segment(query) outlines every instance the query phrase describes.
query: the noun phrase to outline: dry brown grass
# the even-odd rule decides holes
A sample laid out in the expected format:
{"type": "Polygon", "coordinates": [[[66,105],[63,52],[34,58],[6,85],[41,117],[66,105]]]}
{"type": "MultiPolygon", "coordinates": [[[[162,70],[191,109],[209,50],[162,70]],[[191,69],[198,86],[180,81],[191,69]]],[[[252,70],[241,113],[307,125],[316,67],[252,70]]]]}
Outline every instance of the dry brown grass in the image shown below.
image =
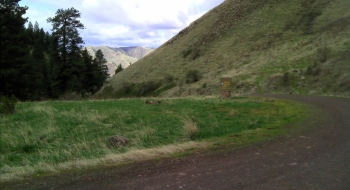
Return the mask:
{"type": "Polygon", "coordinates": [[[183,129],[184,129],[184,133],[185,137],[191,140],[195,140],[197,135],[199,135],[200,131],[200,130],[193,119],[189,119],[187,118],[183,120],[184,124],[183,129]]]}
{"type": "Polygon", "coordinates": [[[205,148],[210,146],[210,143],[206,142],[195,142],[191,141],[191,142],[182,143],[147,149],[135,149],[123,154],[109,154],[101,158],[95,159],[83,159],[57,164],[53,164],[45,162],[32,166],[28,165],[19,167],[10,167],[4,166],[2,169],[5,174],[2,174],[1,177],[0,182],[3,182],[11,180],[20,179],[25,176],[37,173],[47,173],[45,172],[53,173],[65,170],[76,169],[83,169],[100,166],[125,164],[125,163],[146,160],[157,158],[162,158],[173,155],[173,154],[182,152],[196,148],[205,148]]]}

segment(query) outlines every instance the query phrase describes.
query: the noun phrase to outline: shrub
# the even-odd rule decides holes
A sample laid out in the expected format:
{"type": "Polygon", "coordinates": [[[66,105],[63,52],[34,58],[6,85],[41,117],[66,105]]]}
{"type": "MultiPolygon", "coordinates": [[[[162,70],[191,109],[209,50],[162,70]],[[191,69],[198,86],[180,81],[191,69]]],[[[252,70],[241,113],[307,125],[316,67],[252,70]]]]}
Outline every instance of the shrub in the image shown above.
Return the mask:
{"type": "Polygon", "coordinates": [[[183,119],[184,125],[183,127],[184,129],[185,136],[191,140],[196,140],[196,139],[200,133],[200,131],[196,124],[193,120],[185,119],[184,121],[183,119]]]}
{"type": "Polygon", "coordinates": [[[306,69],[306,70],[305,74],[308,75],[312,75],[313,73],[312,67],[310,66],[309,65],[306,69]]]}
{"type": "Polygon", "coordinates": [[[106,85],[101,91],[101,93],[94,94],[93,97],[97,99],[100,99],[109,98],[113,97],[114,89],[112,86],[108,85],[106,85]]]}
{"type": "Polygon", "coordinates": [[[163,82],[166,84],[173,82],[174,78],[172,75],[168,74],[166,74],[163,79],[163,82]]]}
{"type": "Polygon", "coordinates": [[[11,114],[15,113],[15,109],[18,102],[18,99],[13,95],[9,96],[11,97],[6,96],[2,96],[1,100],[0,111],[1,114],[11,114]]]}
{"type": "Polygon", "coordinates": [[[315,0],[302,0],[304,1],[300,1],[301,5],[301,9],[299,13],[301,16],[300,20],[299,21],[299,25],[302,26],[303,33],[306,34],[312,34],[313,32],[313,28],[314,22],[318,16],[322,15],[322,11],[319,6],[314,6],[315,2],[315,0]]]}
{"type": "Polygon", "coordinates": [[[132,90],[134,85],[131,83],[127,82],[123,82],[122,87],[120,90],[123,94],[129,94],[132,90]]]}
{"type": "Polygon", "coordinates": [[[190,54],[192,53],[192,49],[190,49],[186,50],[183,54],[184,59],[185,58],[190,54]]]}
{"type": "Polygon", "coordinates": [[[200,57],[200,50],[199,49],[195,49],[193,52],[193,54],[192,59],[195,60],[199,57],[200,57]]]}
{"type": "Polygon", "coordinates": [[[321,47],[316,50],[315,57],[316,61],[321,62],[319,63],[323,63],[325,62],[330,58],[331,54],[331,48],[327,47],[328,46],[325,46],[321,47]]]}
{"type": "Polygon", "coordinates": [[[138,95],[143,96],[148,95],[153,92],[161,86],[161,83],[156,82],[152,81],[148,81],[146,82],[141,84],[138,89],[138,95]]]}
{"type": "Polygon", "coordinates": [[[68,101],[78,101],[83,99],[82,96],[83,95],[75,92],[65,92],[65,93],[59,96],[60,101],[61,100],[68,101]]]}
{"type": "Polygon", "coordinates": [[[185,58],[189,56],[191,54],[192,54],[191,58],[194,60],[198,58],[199,56],[200,58],[200,50],[198,49],[189,49],[185,51],[183,51],[183,57],[185,58]]]}
{"type": "Polygon", "coordinates": [[[307,66],[305,73],[305,75],[311,75],[315,76],[320,74],[321,72],[321,67],[319,63],[315,62],[312,66],[307,66]]]}
{"type": "Polygon", "coordinates": [[[282,80],[282,85],[286,86],[289,85],[290,77],[289,72],[285,72],[283,75],[282,80]]]}
{"type": "Polygon", "coordinates": [[[154,90],[154,95],[158,96],[159,94],[170,89],[171,89],[176,86],[176,83],[172,82],[168,84],[167,84],[160,88],[158,88],[155,92],[154,90]]]}
{"type": "Polygon", "coordinates": [[[201,79],[201,75],[199,71],[197,70],[191,70],[187,72],[186,75],[186,83],[188,84],[196,82],[200,80],[201,79]]]}

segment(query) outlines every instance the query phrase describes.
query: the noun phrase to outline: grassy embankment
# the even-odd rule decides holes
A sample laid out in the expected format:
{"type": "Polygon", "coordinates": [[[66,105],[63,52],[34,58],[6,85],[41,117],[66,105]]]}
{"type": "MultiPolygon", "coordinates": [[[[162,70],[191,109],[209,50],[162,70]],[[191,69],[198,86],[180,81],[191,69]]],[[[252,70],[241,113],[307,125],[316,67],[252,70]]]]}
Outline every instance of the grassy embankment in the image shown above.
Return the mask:
{"type": "Polygon", "coordinates": [[[285,125],[299,121],[305,117],[308,111],[305,106],[291,102],[271,99],[242,97],[225,100],[211,98],[183,99],[163,99],[161,105],[153,105],[145,104],[143,99],[134,99],[95,101],[57,102],[39,102],[21,103],[17,105],[17,112],[13,115],[6,116],[0,119],[1,135],[1,181],[14,179],[21,176],[54,172],[67,169],[89,167],[102,164],[114,164],[173,155],[185,151],[211,147],[215,144],[235,144],[232,146],[242,146],[270,138],[286,132],[285,125]],[[129,146],[122,148],[113,148],[108,145],[108,138],[117,134],[125,136],[131,140],[129,146]]]}

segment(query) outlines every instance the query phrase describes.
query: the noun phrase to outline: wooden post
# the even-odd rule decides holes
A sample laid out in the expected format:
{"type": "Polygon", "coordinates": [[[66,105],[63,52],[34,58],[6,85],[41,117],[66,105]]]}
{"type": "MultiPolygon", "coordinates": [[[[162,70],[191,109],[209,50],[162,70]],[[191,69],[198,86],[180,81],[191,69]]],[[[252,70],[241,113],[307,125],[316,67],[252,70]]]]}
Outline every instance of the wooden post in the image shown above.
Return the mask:
{"type": "Polygon", "coordinates": [[[221,93],[221,98],[231,98],[231,92],[230,91],[222,90],[221,93]]]}
{"type": "Polygon", "coordinates": [[[232,79],[230,78],[222,78],[220,79],[221,89],[221,98],[231,98],[231,87],[232,79]]]}

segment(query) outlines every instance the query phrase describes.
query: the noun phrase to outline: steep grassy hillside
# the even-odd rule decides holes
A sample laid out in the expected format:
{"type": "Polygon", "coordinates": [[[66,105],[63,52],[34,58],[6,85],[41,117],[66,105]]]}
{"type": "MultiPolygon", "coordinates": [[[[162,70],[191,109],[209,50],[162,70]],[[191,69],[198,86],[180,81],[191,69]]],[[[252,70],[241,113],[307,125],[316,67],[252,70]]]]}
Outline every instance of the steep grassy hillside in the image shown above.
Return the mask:
{"type": "Polygon", "coordinates": [[[238,94],[263,93],[286,93],[350,95],[350,0],[263,0],[258,1],[248,0],[227,0],[220,5],[213,9],[149,55],[132,65],[109,80],[98,96],[103,97],[135,96],[148,95],[173,96],[202,95],[217,94],[220,88],[219,79],[223,77],[232,77],[233,81],[232,92],[238,94]]]}

